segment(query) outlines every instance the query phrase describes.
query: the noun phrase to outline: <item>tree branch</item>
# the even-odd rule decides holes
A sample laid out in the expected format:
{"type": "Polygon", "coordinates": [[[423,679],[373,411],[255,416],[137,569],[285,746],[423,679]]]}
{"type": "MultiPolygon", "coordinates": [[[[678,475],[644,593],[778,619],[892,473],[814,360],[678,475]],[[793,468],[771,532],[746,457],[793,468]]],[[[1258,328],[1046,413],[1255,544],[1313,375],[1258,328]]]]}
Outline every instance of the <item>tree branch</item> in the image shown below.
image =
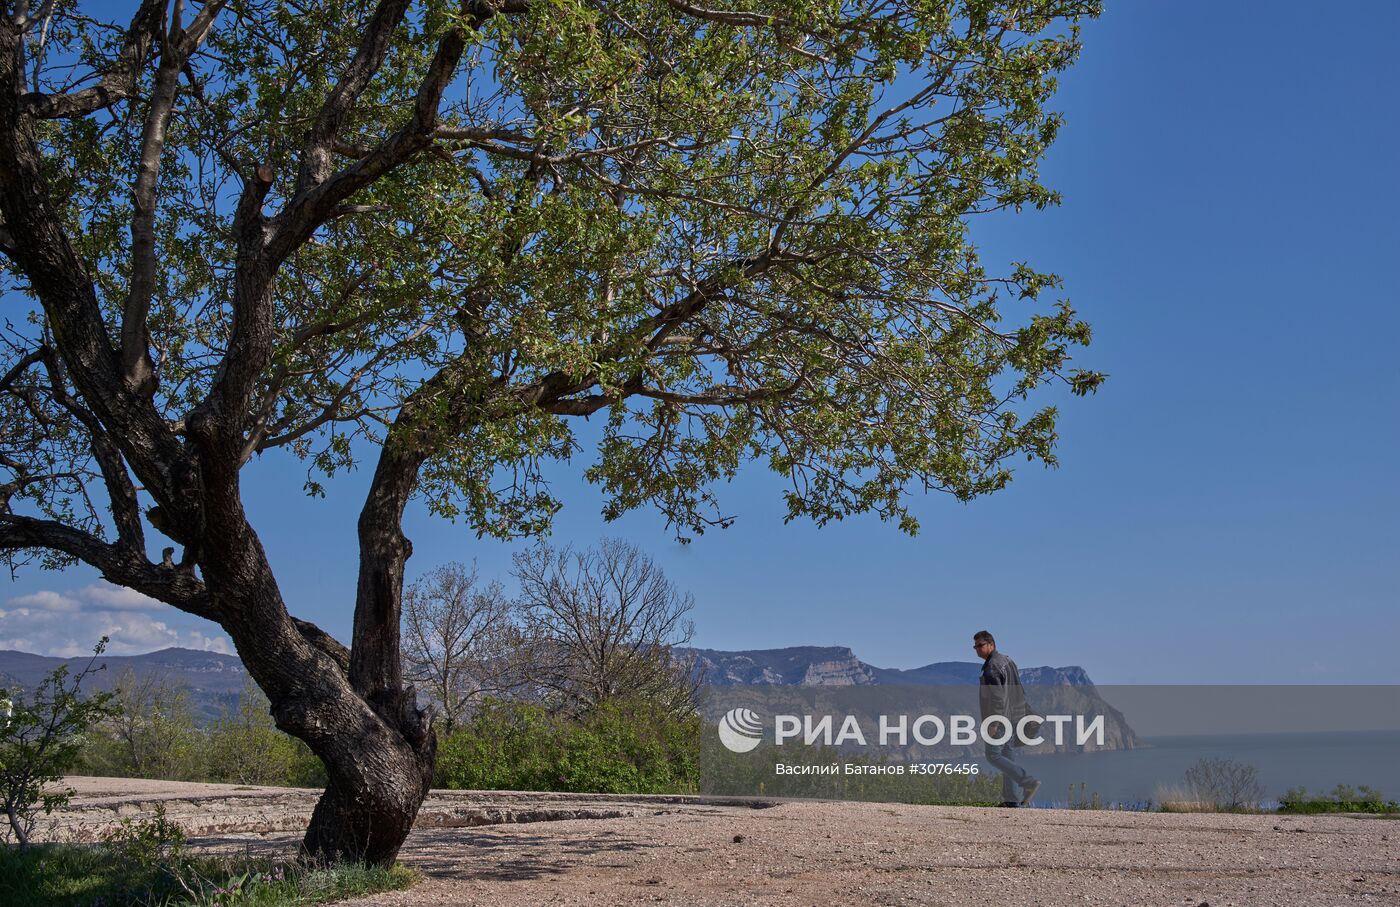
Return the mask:
{"type": "MultiPolygon", "coordinates": [[[[318,129],[334,126],[337,130],[345,112],[337,107],[352,102],[364,86],[355,87],[361,77],[367,80],[382,63],[382,55],[363,61],[360,68],[373,64],[374,70],[362,74],[352,60],[350,90],[340,97],[340,85],[326,105],[333,113],[322,112],[330,125],[313,127],[294,194],[284,210],[275,218],[267,252],[274,263],[282,261],[311,236],[354,193],[366,187],[432,144],[442,94],[452,77],[465,46],[465,32],[461,26],[450,30],[440,41],[416,97],[410,122],[380,143],[371,152],[330,177],[323,174],[329,171],[334,131],[322,137],[318,129]]],[[[368,36],[360,51],[374,53],[368,36]]],[[[485,20],[469,20],[473,27],[485,20]]],[[[394,4],[381,3],[381,10],[394,4]]]]}
{"type": "Polygon", "coordinates": [[[47,346],[39,349],[50,384],[50,391],[55,401],[72,415],[87,431],[93,456],[100,468],[111,506],[119,543],[133,553],[143,553],[145,549],[144,531],[137,494],[119,450],[97,418],[70,396],[60,359],[52,348],[47,346]]]}
{"type": "Polygon", "coordinates": [[[365,28],[361,42],[338,82],[322,106],[303,143],[300,167],[292,196],[301,197],[325,180],[330,172],[333,143],[345,119],[382,65],[388,52],[393,34],[405,16],[410,0],[380,0],[365,28]]]}
{"type": "Polygon", "coordinates": [[[221,616],[213,600],[200,580],[189,570],[177,566],[151,564],[144,555],[106,542],[95,536],[54,521],[12,514],[0,514],[0,551],[47,549],[70,555],[99,570],[108,581],[137,591],[191,614],[218,622],[221,616]]]}
{"type": "Polygon", "coordinates": [[[0,223],[0,253],[11,259],[15,258],[17,251],[13,237],[7,227],[2,223],[0,223]]]}
{"type": "Polygon", "coordinates": [[[299,633],[313,646],[331,658],[338,666],[343,673],[348,675],[350,662],[350,651],[343,644],[314,624],[292,616],[291,621],[299,633]]]}
{"type": "Polygon", "coordinates": [[[165,20],[165,0],[144,0],[132,20],[117,58],[96,85],[72,93],[50,94],[35,92],[24,93],[19,100],[20,108],[30,116],[42,119],[81,117],[112,105],[133,95],[139,82],[138,71],[148,56],[165,20]]]}
{"type": "Polygon", "coordinates": [[[44,357],[44,351],[42,347],[31,351],[24,356],[0,378],[0,391],[6,390],[26,371],[34,365],[42,361],[44,357]]]}
{"type": "Polygon", "coordinates": [[[6,224],[14,244],[13,258],[43,306],[68,374],[89,411],[104,426],[121,426],[120,432],[109,435],[145,485],[162,502],[178,503],[179,522],[193,535],[198,520],[196,503],[185,498],[194,467],[188,454],[148,398],[131,394],[121,379],[120,358],[112,346],[93,283],[66,230],[52,200],[33,121],[20,104],[22,84],[16,45],[22,38],[12,30],[0,29],[0,220],[6,224]]]}
{"type": "Polygon", "coordinates": [[[740,26],[767,27],[785,20],[777,15],[720,10],[702,7],[690,3],[685,0],[666,0],[667,4],[676,10],[693,17],[716,23],[740,26]]]}
{"type": "Polygon", "coordinates": [[[147,320],[156,282],[155,214],[157,205],[156,190],[169,122],[173,112],[180,75],[191,55],[203,39],[226,0],[208,0],[189,30],[183,30],[179,20],[182,3],[177,0],[168,32],[162,37],[160,59],[144,128],[133,192],[131,277],[123,314],[121,333],[121,360],[124,379],[134,392],[152,394],[156,385],[156,375],[149,351],[150,341],[147,320]]]}

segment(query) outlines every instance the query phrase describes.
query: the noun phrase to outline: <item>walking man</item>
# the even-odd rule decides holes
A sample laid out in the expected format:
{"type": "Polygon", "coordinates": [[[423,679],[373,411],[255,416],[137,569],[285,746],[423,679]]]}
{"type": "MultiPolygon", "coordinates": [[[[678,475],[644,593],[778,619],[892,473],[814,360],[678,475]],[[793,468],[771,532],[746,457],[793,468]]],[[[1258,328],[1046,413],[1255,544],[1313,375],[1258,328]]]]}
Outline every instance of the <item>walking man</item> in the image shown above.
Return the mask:
{"type": "Polygon", "coordinates": [[[1040,786],[1039,782],[1014,760],[1013,749],[1018,740],[1014,732],[1020,719],[1030,714],[1020,680],[1018,667],[1012,659],[997,650],[994,638],[990,632],[983,630],[973,635],[974,649],[984,662],[979,684],[979,700],[983,721],[994,715],[1004,716],[1011,722],[1013,733],[1010,740],[1003,744],[985,743],[987,759],[1002,773],[1002,807],[1013,807],[1029,805],[1040,786]],[[1019,802],[1014,792],[1017,785],[1021,790],[1019,802]]]}

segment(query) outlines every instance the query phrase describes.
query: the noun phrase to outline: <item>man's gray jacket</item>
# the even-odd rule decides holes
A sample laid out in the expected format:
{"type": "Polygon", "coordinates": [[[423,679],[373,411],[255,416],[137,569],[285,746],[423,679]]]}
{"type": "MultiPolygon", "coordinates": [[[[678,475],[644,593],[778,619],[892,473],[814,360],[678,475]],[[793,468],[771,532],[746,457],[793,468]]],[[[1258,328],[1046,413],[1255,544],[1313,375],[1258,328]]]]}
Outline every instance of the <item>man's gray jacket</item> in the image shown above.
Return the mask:
{"type": "Polygon", "coordinates": [[[980,679],[979,702],[983,719],[996,715],[1007,717],[1014,723],[1030,713],[1019,676],[1019,669],[1013,660],[999,651],[995,651],[985,660],[980,679]]]}

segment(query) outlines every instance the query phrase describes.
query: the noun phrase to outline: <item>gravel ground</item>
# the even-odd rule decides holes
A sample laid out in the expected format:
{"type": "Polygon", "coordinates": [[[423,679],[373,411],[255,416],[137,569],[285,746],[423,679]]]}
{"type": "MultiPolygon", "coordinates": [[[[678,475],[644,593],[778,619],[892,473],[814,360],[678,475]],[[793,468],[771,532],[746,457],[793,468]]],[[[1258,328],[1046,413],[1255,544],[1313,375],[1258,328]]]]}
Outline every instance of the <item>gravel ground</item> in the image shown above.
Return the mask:
{"type": "MultiPolygon", "coordinates": [[[[1013,810],[800,801],[768,805],[713,805],[697,799],[443,791],[433,795],[400,857],[424,877],[413,889],[350,902],[358,907],[674,904],[679,905],[1035,905],[1170,905],[1174,906],[1400,904],[1400,822],[1374,818],[1140,813],[1041,809],[1013,810]]],[[[73,828],[94,828],[100,816],[144,812],[159,799],[182,824],[215,807],[222,827],[202,842],[213,848],[291,848],[296,842],[286,820],[307,815],[314,792],[79,778],[81,794],[53,831],[56,837],[71,836],[73,828]],[[236,814],[271,820],[266,834],[236,814]]]]}

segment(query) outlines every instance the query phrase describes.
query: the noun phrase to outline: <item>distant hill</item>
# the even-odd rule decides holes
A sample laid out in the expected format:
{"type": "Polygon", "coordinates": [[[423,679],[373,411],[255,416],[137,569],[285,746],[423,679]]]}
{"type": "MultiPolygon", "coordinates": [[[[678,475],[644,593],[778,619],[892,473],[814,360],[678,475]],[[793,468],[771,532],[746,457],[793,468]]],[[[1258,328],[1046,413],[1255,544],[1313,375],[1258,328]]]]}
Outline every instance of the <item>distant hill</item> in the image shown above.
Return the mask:
{"type": "MultiPolygon", "coordinates": [[[[939,662],[912,669],[878,668],[861,661],[850,648],[803,646],[777,649],[733,651],[693,648],[676,649],[682,657],[693,656],[702,682],[718,685],[733,684],[771,684],[817,686],[842,686],[876,684],[938,685],[947,684],[977,684],[982,668],[981,662],[939,662]]],[[[1080,666],[1020,668],[1022,684],[1084,686],[1093,686],[1087,672],[1080,666]]]]}
{"type": "MultiPolygon", "coordinates": [[[[701,682],[718,685],[862,686],[873,685],[904,685],[913,686],[975,684],[981,672],[980,662],[939,662],[912,669],[881,668],[864,663],[847,647],[802,646],[776,649],[733,651],[693,648],[676,649],[678,657],[693,657],[701,682]]],[[[109,689],[115,679],[129,669],[141,677],[156,676],[187,687],[196,718],[207,721],[218,717],[224,709],[235,704],[248,676],[238,657],[176,647],[134,656],[103,656],[101,662],[108,666],[89,683],[90,689],[109,689]]],[[[1141,744],[1121,713],[1102,700],[1085,670],[1079,666],[1057,667],[1040,666],[1020,669],[1023,683],[1041,688],[1032,701],[1046,713],[1059,702],[1091,700],[1108,719],[1109,749],[1134,748],[1141,744]]],[[[63,659],[11,650],[0,650],[0,687],[31,689],[61,663],[75,671],[86,665],[90,656],[63,659]]]]}
{"type": "MultiPolygon", "coordinates": [[[[981,662],[939,662],[912,669],[879,668],[861,661],[849,647],[805,647],[736,651],[690,648],[677,649],[680,658],[694,658],[694,669],[700,682],[717,686],[764,685],[817,687],[890,686],[913,687],[961,687],[978,683],[982,667],[981,662]]],[[[1119,711],[1102,698],[1086,671],[1080,666],[1054,667],[1040,666],[1020,669],[1022,684],[1036,688],[1027,695],[1033,706],[1043,714],[1102,714],[1105,718],[1105,749],[1133,749],[1144,745],[1119,711]]],[[[1099,748],[1090,744],[1082,749],[1099,748]]]]}
{"type": "MultiPolygon", "coordinates": [[[[140,677],[157,677],[188,688],[192,708],[198,720],[216,719],[225,707],[235,704],[248,676],[239,658],[235,656],[181,648],[168,648],[159,651],[133,656],[103,655],[98,662],[107,666],[85,683],[85,689],[96,690],[110,689],[116,678],[130,670],[140,677]]],[[[37,655],[13,650],[0,650],[0,687],[16,687],[29,690],[60,665],[66,664],[71,672],[79,671],[91,661],[91,656],[64,658],[37,655]]]]}

